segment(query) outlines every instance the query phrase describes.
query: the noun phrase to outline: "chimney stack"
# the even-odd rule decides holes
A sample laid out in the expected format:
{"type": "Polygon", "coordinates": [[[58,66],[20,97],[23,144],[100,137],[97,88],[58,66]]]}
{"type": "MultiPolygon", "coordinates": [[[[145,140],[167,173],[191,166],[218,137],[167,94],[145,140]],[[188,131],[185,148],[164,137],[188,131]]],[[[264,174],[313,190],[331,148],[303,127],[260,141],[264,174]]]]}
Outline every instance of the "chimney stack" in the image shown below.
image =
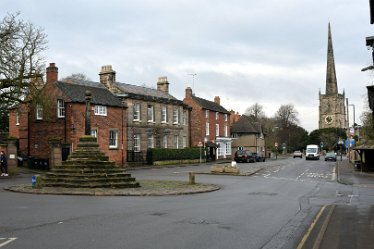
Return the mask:
{"type": "Polygon", "coordinates": [[[58,67],[55,66],[55,63],[51,63],[50,62],[49,67],[46,68],[46,78],[47,84],[49,83],[53,83],[57,81],[58,79],[58,67]]]}
{"type": "Polygon", "coordinates": [[[161,76],[163,77],[158,77],[157,86],[157,90],[164,91],[162,92],[169,93],[169,82],[167,81],[167,77],[165,76],[161,76]]]}
{"type": "Polygon", "coordinates": [[[220,97],[219,96],[215,96],[214,98],[214,102],[220,105],[220,97]]]}
{"type": "Polygon", "coordinates": [[[101,67],[101,70],[99,74],[100,78],[100,83],[101,83],[107,87],[110,91],[113,91],[114,89],[114,82],[116,82],[116,72],[112,69],[112,65],[105,65],[101,67]]]}
{"type": "Polygon", "coordinates": [[[192,98],[192,89],[189,87],[187,87],[185,91],[185,98],[192,98]]]}

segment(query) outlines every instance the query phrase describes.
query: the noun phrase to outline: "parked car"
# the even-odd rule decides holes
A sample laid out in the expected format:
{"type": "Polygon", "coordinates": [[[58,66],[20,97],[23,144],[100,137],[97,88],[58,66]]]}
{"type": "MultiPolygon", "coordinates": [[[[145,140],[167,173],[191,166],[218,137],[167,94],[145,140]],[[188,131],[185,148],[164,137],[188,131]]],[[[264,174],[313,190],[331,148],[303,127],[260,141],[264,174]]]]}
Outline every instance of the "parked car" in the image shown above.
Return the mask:
{"type": "Polygon", "coordinates": [[[265,158],[262,154],[254,153],[252,154],[255,156],[256,162],[265,162],[265,158]]]}
{"type": "Polygon", "coordinates": [[[293,158],[299,157],[302,158],[302,152],[298,150],[296,151],[294,151],[293,156],[293,158]]]}
{"type": "Polygon", "coordinates": [[[336,163],[337,158],[336,154],[333,152],[329,152],[327,153],[326,153],[325,157],[325,161],[335,161],[336,163]]]}
{"type": "Polygon", "coordinates": [[[256,162],[256,158],[255,155],[251,152],[247,150],[239,150],[235,152],[234,160],[238,163],[239,162],[256,162]]]}

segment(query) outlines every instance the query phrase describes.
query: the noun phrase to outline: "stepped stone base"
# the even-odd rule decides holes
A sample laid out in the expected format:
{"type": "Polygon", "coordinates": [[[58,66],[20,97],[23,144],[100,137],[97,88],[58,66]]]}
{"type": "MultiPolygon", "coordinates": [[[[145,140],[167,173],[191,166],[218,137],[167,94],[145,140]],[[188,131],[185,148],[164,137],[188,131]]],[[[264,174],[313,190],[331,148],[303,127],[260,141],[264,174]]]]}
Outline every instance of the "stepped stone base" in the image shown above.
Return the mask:
{"type": "Polygon", "coordinates": [[[57,166],[41,178],[41,187],[53,187],[76,188],[133,188],[140,187],[139,183],[130,174],[125,171],[125,169],[116,167],[114,162],[108,160],[107,156],[99,150],[99,146],[95,137],[89,136],[85,136],[80,138],[77,148],[69,157],[67,161],[62,162],[62,166],[57,166]]]}

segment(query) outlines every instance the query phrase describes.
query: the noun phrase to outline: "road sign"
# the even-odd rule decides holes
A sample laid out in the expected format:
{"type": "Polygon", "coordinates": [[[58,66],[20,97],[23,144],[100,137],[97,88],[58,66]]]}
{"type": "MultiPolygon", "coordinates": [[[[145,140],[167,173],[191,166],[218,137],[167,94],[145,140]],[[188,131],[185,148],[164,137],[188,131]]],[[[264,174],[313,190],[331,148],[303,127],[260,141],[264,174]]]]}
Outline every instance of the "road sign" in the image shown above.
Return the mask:
{"type": "Polygon", "coordinates": [[[354,127],[350,127],[350,135],[354,135],[355,134],[354,127]]]}
{"type": "Polygon", "coordinates": [[[203,145],[201,141],[199,141],[198,146],[198,147],[202,147],[203,145]]]}
{"type": "Polygon", "coordinates": [[[276,141],[275,143],[275,147],[278,147],[278,143],[276,141]]]}

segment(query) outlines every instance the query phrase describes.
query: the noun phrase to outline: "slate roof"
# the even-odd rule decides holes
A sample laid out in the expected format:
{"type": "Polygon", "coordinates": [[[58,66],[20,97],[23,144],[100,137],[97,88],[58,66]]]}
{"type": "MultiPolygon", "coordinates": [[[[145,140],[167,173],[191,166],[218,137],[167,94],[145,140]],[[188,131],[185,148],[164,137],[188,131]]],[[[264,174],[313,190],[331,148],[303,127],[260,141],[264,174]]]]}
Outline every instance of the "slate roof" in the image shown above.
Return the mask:
{"type": "Polygon", "coordinates": [[[254,123],[248,116],[244,115],[242,115],[237,122],[235,122],[232,126],[231,132],[234,133],[261,133],[261,130],[258,124],[254,123]]]}
{"type": "Polygon", "coordinates": [[[192,98],[195,102],[196,102],[204,109],[206,109],[212,111],[228,114],[230,114],[230,112],[225,109],[225,108],[218,104],[212,101],[209,101],[205,99],[197,97],[193,95],[192,98]]]}
{"type": "Polygon", "coordinates": [[[161,98],[168,99],[177,100],[175,97],[168,93],[155,89],[149,87],[133,85],[125,83],[122,83],[116,82],[116,85],[125,93],[129,94],[130,96],[133,95],[149,96],[157,98],[161,98]]]}
{"type": "Polygon", "coordinates": [[[85,103],[85,91],[90,90],[92,94],[92,99],[91,103],[101,105],[122,107],[123,105],[119,99],[106,88],[102,84],[94,82],[89,81],[85,82],[76,82],[68,83],[60,81],[56,81],[56,86],[60,88],[71,100],[72,102],[76,102],[85,103]]]}

